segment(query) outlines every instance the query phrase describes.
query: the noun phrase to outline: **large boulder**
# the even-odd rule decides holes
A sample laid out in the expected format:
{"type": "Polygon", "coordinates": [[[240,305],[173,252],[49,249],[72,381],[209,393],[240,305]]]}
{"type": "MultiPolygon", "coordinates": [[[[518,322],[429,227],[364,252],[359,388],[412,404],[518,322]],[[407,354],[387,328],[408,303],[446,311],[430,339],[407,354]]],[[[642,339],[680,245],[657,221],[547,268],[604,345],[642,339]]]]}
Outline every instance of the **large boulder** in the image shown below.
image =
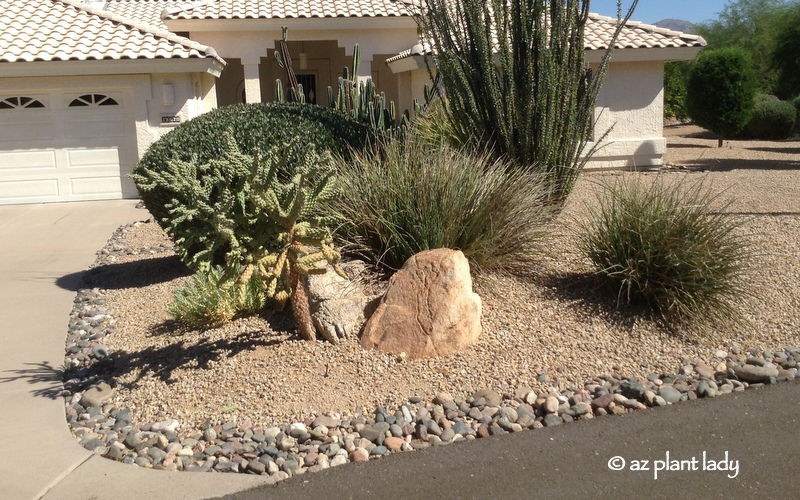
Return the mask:
{"type": "Polygon", "coordinates": [[[480,317],[482,305],[480,297],[473,292],[468,262],[461,251],[446,249],[436,249],[422,252],[411,257],[391,279],[387,290],[374,312],[365,325],[360,341],[361,347],[399,354],[404,353],[409,358],[417,358],[449,355],[464,349],[476,341],[481,331],[480,317]]]}
{"type": "Polygon", "coordinates": [[[334,343],[347,338],[356,338],[365,322],[370,305],[378,297],[367,295],[359,282],[361,275],[366,273],[366,267],[364,263],[359,261],[353,261],[340,265],[349,279],[341,276],[329,269],[327,273],[308,275],[306,283],[310,314],[312,321],[318,336],[334,343]]]}

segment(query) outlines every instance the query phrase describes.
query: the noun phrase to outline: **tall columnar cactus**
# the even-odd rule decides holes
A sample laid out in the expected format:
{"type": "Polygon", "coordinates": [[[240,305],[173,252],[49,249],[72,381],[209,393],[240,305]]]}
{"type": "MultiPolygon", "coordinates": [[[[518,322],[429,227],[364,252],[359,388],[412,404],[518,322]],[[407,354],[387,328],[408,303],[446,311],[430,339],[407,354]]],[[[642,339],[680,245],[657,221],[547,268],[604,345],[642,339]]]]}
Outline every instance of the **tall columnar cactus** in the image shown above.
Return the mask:
{"type": "Polygon", "coordinates": [[[302,281],[304,275],[326,272],[329,265],[339,274],[344,275],[338,265],[341,254],[334,248],[327,217],[312,215],[318,203],[333,198],[338,192],[332,170],[330,153],[318,154],[312,144],[299,152],[300,161],[287,165],[281,158],[287,157],[284,150],[302,147],[296,142],[252,157],[241,153],[230,133],[226,133],[226,146],[223,154],[210,165],[197,165],[196,161],[181,161],[167,174],[180,196],[168,206],[170,214],[166,230],[172,236],[187,263],[205,273],[212,272],[212,259],[219,248],[226,248],[221,283],[222,288],[235,290],[226,296],[235,303],[230,306],[234,311],[248,311],[254,306],[244,302],[251,299],[253,282],[261,283],[266,298],[281,308],[290,298],[298,328],[303,337],[310,340],[315,338],[302,281]],[[196,241],[197,221],[204,221],[205,226],[202,241],[196,241]],[[193,254],[184,251],[198,243],[205,244],[206,251],[193,254]],[[215,195],[216,202],[209,201],[211,192],[215,195]],[[197,171],[207,174],[198,177],[197,171]]]}
{"type": "Polygon", "coordinates": [[[335,109],[362,123],[368,123],[374,130],[387,130],[393,128],[397,122],[395,105],[392,100],[388,104],[384,92],[379,93],[372,79],[368,78],[363,81],[359,80],[358,75],[361,58],[360,48],[357,43],[354,47],[353,64],[352,70],[344,68],[343,76],[338,79],[337,93],[335,97],[331,87],[328,88],[329,104],[335,109]]]}

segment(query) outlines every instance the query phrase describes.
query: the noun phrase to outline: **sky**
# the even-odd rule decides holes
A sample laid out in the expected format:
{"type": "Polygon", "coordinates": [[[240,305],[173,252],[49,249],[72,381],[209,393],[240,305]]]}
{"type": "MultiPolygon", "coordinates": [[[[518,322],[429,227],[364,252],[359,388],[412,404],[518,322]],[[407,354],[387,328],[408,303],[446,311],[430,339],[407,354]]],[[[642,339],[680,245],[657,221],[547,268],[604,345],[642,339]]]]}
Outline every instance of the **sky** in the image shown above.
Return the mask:
{"type": "MultiPolygon", "coordinates": [[[[666,19],[678,19],[698,24],[705,21],[717,19],[717,14],[723,10],[724,6],[732,2],[734,0],[640,0],[631,19],[650,24],[666,19]]],[[[590,11],[599,14],[613,17],[617,17],[617,0],[591,0],[590,11]]],[[[629,8],[632,2],[628,0],[623,0],[622,4],[625,11],[629,8]]]]}

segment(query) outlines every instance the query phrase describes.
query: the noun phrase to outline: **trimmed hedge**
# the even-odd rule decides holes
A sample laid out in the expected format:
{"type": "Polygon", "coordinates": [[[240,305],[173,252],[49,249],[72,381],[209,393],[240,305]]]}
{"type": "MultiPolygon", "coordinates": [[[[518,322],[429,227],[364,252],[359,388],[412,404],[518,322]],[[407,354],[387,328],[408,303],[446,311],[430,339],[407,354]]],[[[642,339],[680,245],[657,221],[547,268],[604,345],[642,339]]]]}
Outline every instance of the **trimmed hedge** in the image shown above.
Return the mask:
{"type": "Polygon", "coordinates": [[[756,98],[752,116],[746,128],[747,135],[755,139],[770,140],[781,140],[790,137],[793,131],[797,115],[797,111],[791,102],[782,101],[772,96],[756,98]]]}
{"type": "MultiPolygon", "coordinates": [[[[211,111],[180,125],[150,146],[131,175],[147,208],[161,226],[166,227],[164,220],[170,216],[166,205],[174,200],[176,193],[169,186],[156,184],[147,171],[161,171],[173,169],[173,160],[204,164],[221,157],[225,149],[224,132],[230,131],[241,153],[249,155],[268,151],[271,147],[290,143],[298,137],[305,143],[313,143],[318,151],[328,150],[335,154],[348,155],[351,147],[361,149],[370,139],[370,128],[328,108],[310,105],[281,103],[228,105],[211,111]]],[[[298,154],[297,148],[287,148],[286,155],[298,154]]],[[[286,164],[297,163],[287,158],[286,164]]]]}
{"type": "Polygon", "coordinates": [[[686,105],[689,116],[700,126],[710,130],[718,135],[718,146],[721,147],[724,140],[740,132],[747,124],[751,116],[756,88],[756,81],[748,53],[739,48],[730,47],[703,51],[698,56],[691,70],[687,84],[687,92],[686,105]]]}

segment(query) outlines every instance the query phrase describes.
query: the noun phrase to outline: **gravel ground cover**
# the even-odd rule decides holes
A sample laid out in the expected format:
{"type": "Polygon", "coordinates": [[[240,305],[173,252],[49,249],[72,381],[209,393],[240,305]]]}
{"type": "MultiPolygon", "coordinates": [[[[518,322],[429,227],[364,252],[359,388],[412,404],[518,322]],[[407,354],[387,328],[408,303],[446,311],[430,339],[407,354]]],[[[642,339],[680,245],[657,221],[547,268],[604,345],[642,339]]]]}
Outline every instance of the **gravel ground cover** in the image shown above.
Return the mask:
{"type": "Polygon", "coordinates": [[[350,461],[357,448],[375,456],[387,452],[381,438],[369,439],[359,432],[387,420],[412,426],[399,431],[379,428],[378,434],[403,439],[395,451],[441,442],[442,418],[434,419],[437,409],[450,423],[463,421],[472,432],[446,434],[449,439],[555,424],[553,414],[562,422],[744,389],[749,384],[795,377],[800,339],[800,142],[729,142],[717,150],[715,140],[697,127],[667,127],[668,147],[664,168],[645,173],[586,173],[556,224],[541,263],[526,276],[491,276],[476,281],[475,289],[483,299],[483,333],[472,349],[452,357],[412,360],[361,349],[355,340],[336,344],[300,341],[287,314],[237,320],[221,328],[199,331],[177,328],[166,312],[174,291],[189,275],[158,226],[150,221],[120,228],[101,252],[76,300],[67,341],[65,397],[70,427],[83,444],[116,459],[159,468],[200,468],[290,474],[321,464],[319,446],[338,442],[350,461]],[[645,183],[660,175],[676,182],[702,182],[736,200],[732,215],[749,219],[741,231],[760,251],[751,279],[752,295],[740,306],[745,325],[696,337],[671,334],[652,321],[614,310],[614,301],[595,291],[570,229],[584,214],[584,203],[592,203],[598,184],[623,176],[640,176],[645,183]],[[226,454],[212,448],[232,441],[219,437],[227,431],[230,439],[262,437],[287,457],[251,449],[249,454],[226,454]],[[101,406],[93,408],[79,404],[87,389],[103,380],[112,388],[101,406]],[[306,461],[312,431],[325,415],[335,420],[306,461]],[[153,431],[153,423],[167,435],[157,453],[155,444],[130,437],[153,431]],[[737,372],[743,368],[768,370],[759,376],[737,372]],[[528,405],[531,421],[517,422],[528,405]],[[662,391],[662,386],[677,387],[680,394],[662,391]],[[589,404],[601,396],[605,404],[589,404]],[[416,414],[403,420],[405,411],[416,414]]]}

